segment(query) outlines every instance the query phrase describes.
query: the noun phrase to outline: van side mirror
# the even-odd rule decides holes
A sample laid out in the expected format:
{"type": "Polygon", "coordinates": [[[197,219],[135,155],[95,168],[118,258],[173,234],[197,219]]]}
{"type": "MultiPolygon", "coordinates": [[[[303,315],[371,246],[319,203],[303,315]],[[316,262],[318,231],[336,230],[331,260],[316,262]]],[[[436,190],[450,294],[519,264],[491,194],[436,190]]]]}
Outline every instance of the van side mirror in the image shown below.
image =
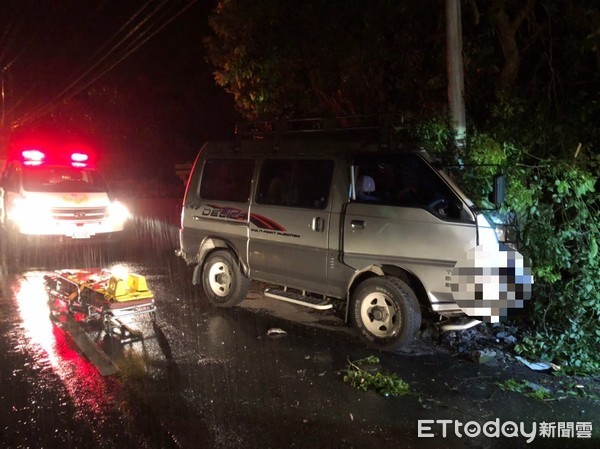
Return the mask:
{"type": "Polygon", "coordinates": [[[494,176],[493,185],[493,190],[490,196],[490,201],[497,207],[503,203],[505,199],[505,186],[506,178],[504,174],[499,174],[494,176]]]}

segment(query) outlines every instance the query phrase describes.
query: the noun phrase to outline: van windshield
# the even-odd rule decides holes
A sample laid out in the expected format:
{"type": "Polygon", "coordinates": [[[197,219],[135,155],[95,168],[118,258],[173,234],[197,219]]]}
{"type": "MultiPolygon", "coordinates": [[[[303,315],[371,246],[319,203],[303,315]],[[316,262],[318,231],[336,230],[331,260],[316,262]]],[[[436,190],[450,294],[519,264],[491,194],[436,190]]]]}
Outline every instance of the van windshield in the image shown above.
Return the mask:
{"type": "Polygon", "coordinates": [[[80,192],[84,193],[101,192],[107,192],[107,186],[104,180],[98,172],[94,170],[85,170],[72,167],[63,167],[42,166],[40,167],[28,167],[23,170],[23,187],[26,191],[39,192],[64,192],[75,193],[80,192]]]}
{"type": "Polygon", "coordinates": [[[441,218],[460,220],[470,219],[463,209],[462,202],[436,172],[421,158],[411,153],[406,154],[386,155],[375,154],[355,155],[353,163],[355,169],[356,201],[404,207],[427,209],[441,218]]]}

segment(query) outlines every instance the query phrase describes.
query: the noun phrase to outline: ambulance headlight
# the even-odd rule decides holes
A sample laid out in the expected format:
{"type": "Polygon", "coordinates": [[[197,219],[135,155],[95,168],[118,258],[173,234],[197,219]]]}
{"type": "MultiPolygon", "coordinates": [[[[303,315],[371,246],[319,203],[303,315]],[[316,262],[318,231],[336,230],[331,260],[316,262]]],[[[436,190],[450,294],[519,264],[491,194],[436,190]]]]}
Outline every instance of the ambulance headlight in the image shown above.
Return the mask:
{"type": "Polygon", "coordinates": [[[12,207],[8,210],[8,218],[16,225],[18,229],[22,230],[26,228],[39,227],[43,228],[52,222],[52,215],[50,207],[47,204],[47,202],[24,198],[18,198],[13,201],[12,207]]]}
{"type": "Polygon", "coordinates": [[[122,223],[126,222],[131,216],[129,211],[127,207],[123,204],[118,201],[113,201],[108,208],[108,215],[111,220],[115,222],[122,223]]]}

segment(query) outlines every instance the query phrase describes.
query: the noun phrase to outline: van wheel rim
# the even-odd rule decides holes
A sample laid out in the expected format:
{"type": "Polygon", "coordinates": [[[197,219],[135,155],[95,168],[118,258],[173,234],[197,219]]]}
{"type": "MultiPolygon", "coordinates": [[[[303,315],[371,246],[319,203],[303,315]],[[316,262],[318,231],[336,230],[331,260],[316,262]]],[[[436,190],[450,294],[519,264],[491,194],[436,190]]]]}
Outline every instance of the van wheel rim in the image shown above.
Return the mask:
{"type": "Polygon", "coordinates": [[[228,295],[231,290],[233,277],[230,268],[224,263],[215,263],[210,268],[208,275],[209,284],[211,289],[217,296],[224,297],[228,295]]]}
{"type": "Polygon", "coordinates": [[[388,295],[377,292],[367,295],[362,302],[360,310],[360,314],[362,322],[366,330],[377,337],[388,337],[396,333],[400,326],[401,322],[400,312],[388,295]]]}

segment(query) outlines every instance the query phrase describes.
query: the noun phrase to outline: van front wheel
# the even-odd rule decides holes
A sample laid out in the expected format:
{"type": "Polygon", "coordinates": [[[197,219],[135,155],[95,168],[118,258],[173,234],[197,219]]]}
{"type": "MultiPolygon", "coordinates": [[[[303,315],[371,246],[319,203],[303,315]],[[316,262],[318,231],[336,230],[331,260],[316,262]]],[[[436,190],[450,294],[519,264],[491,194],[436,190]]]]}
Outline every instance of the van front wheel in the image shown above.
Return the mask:
{"type": "Polygon", "coordinates": [[[231,307],[241,303],[246,296],[250,285],[250,281],[242,272],[238,262],[235,259],[231,252],[221,250],[213,253],[208,257],[203,267],[202,280],[203,289],[210,303],[220,307],[231,307]]]}
{"type": "Polygon", "coordinates": [[[404,282],[397,278],[389,276],[380,276],[368,279],[359,285],[352,296],[352,308],[351,318],[354,326],[359,330],[362,340],[370,347],[384,351],[393,351],[413,342],[421,324],[421,315],[418,301],[412,289],[404,282]]]}

